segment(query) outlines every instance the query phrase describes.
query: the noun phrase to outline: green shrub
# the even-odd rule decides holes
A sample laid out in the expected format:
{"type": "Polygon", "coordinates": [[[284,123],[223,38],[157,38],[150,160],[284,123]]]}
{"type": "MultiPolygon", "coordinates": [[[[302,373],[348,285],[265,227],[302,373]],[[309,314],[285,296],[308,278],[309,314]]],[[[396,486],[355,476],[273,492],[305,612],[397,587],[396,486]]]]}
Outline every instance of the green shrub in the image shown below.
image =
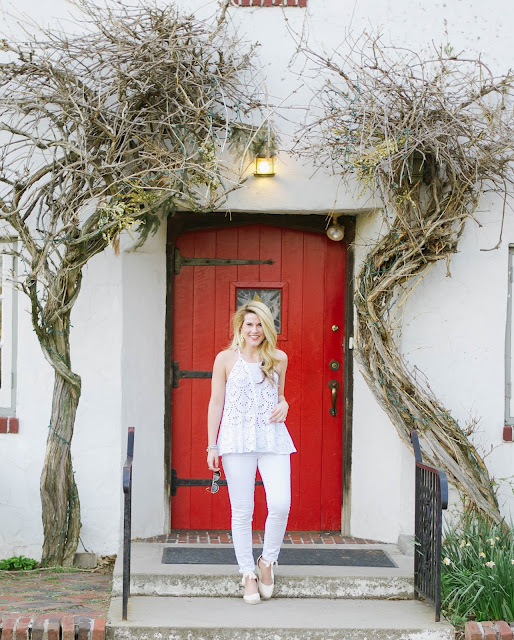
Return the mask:
{"type": "Polygon", "coordinates": [[[445,616],[459,628],[466,620],[475,619],[479,621],[494,620],[514,621],[514,527],[494,525],[482,516],[466,514],[458,524],[446,529],[442,551],[443,556],[442,575],[442,609],[445,616]]]}
{"type": "Polygon", "coordinates": [[[15,556],[4,560],[0,560],[0,570],[31,570],[35,568],[39,563],[35,560],[21,555],[19,556],[15,556]]]}

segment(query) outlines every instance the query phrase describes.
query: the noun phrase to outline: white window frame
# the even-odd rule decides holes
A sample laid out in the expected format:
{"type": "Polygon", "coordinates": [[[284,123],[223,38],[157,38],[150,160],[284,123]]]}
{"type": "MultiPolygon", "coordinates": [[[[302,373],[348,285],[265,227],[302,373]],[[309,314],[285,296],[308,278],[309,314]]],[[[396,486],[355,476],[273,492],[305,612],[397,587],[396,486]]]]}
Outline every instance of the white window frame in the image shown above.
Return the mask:
{"type": "Polygon", "coordinates": [[[0,294],[1,316],[1,334],[0,339],[1,355],[0,366],[1,370],[0,393],[0,411],[3,416],[15,416],[16,392],[17,331],[17,292],[12,283],[12,275],[16,273],[16,258],[12,255],[12,251],[17,249],[16,242],[11,238],[0,238],[0,254],[2,254],[2,267],[0,275],[2,279],[2,290],[0,294]]]}

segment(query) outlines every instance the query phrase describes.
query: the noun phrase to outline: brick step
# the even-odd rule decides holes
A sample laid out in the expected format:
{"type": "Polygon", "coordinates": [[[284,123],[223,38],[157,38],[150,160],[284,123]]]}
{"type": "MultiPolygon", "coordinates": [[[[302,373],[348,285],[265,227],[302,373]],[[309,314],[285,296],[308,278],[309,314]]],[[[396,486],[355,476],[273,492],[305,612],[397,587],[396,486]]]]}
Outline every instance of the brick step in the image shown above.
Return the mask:
{"type": "MultiPolygon", "coordinates": [[[[128,621],[121,622],[121,598],[113,598],[109,612],[106,633],[107,640],[246,640],[371,640],[454,640],[454,628],[445,621],[435,624],[433,607],[416,600],[400,601],[325,599],[272,599],[255,606],[246,605],[241,598],[203,597],[190,598],[164,597],[135,597],[129,599],[128,621]]],[[[212,583],[212,595],[216,596],[217,584],[212,583]]]]}

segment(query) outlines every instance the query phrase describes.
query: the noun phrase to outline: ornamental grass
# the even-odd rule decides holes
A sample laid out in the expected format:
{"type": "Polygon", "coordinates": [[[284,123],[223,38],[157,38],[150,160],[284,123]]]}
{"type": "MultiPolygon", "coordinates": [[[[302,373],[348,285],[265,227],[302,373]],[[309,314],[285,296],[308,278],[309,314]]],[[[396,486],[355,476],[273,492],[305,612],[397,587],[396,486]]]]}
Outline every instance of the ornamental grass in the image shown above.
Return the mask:
{"type": "Polygon", "coordinates": [[[481,515],[467,514],[456,524],[446,529],[442,549],[443,558],[442,571],[442,609],[445,616],[458,628],[463,626],[468,619],[481,621],[496,620],[514,621],[514,526],[497,525],[481,515]]]}

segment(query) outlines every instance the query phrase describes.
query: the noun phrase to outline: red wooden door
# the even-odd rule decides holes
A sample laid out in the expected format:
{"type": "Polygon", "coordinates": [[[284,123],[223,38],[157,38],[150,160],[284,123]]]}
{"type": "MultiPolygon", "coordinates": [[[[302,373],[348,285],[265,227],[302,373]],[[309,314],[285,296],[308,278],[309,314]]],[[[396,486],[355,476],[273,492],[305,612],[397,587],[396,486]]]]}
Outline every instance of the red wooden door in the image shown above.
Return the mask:
{"type": "MultiPolygon", "coordinates": [[[[178,481],[171,505],[171,528],[176,529],[230,529],[230,510],[226,486],[213,496],[202,486],[187,486],[196,480],[210,478],[205,461],[207,407],[210,393],[210,378],[177,376],[204,376],[211,370],[215,355],[230,343],[230,318],[236,307],[236,301],[257,291],[264,301],[270,297],[279,311],[280,332],[278,346],[288,354],[289,363],[286,381],[286,395],[290,408],[286,422],[298,452],[292,455],[292,503],[288,530],[338,530],[341,524],[342,473],[344,293],[345,271],[345,246],[320,234],[258,225],[186,233],[178,238],[176,245],[183,262],[175,271],[173,357],[175,367],[172,400],[172,474],[178,481]],[[274,260],[273,264],[215,265],[189,264],[184,258],[204,258],[258,260],[274,260]],[[331,413],[334,396],[336,415],[331,413]]],[[[256,486],[255,529],[264,529],[265,501],[263,486],[256,486]]]]}

